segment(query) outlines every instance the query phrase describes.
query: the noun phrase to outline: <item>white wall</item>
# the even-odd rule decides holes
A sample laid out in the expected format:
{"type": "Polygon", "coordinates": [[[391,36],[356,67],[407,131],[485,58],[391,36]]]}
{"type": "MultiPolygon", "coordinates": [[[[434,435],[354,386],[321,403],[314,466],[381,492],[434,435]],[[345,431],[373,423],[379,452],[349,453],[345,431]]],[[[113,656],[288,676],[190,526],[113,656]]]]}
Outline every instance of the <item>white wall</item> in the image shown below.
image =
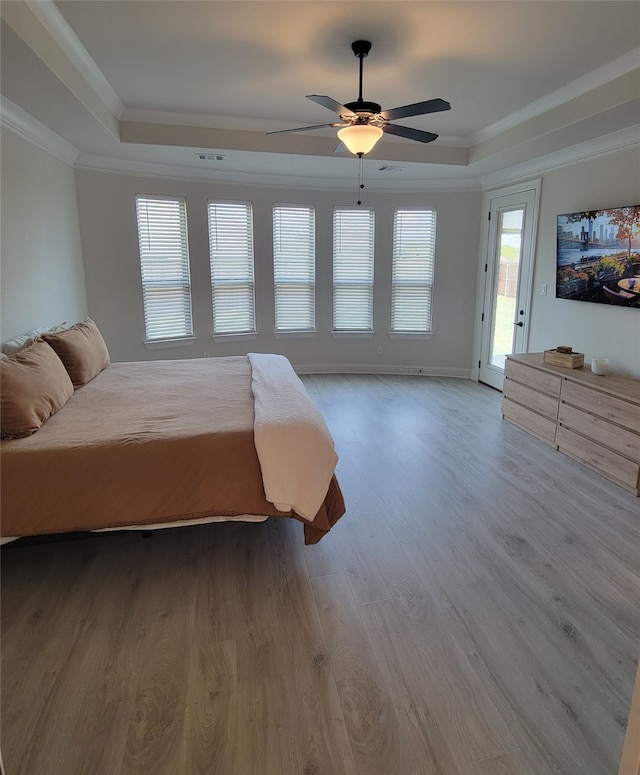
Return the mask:
{"type": "Polygon", "coordinates": [[[481,201],[481,192],[365,193],[362,205],[376,208],[374,327],[377,333],[370,339],[337,339],[332,336],[331,256],[332,252],[332,212],[334,205],[355,205],[356,191],[332,191],[293,190],[146,177],[78,169],[75,173],[89,310],[106,338],[113,360],[198,357],[207,352],[213,355],[243,354],[249,351],[279,352],[298,366],[338,367],[345,366],[383,371],[418,366],[438,373],[469,376],[472,357],[475,293],[481,201]],[[135,212],[135,194],[184,195],[187,202],[195,341],[191,346],[149,350],[144,345],[144,324],[135,212]],[[206,212],[208,198],[253,201],[256,274],[256,311],[259,334],[254,340],[213,341],[206,212]],[[314,205],[316,214],[316,326],[319,333],[313,338],[275,338],[274,330],[271,217],[274,202],[314,205]],[[393,209],[404,206],[434,207],[437,211],[437,239],[432,337],[419,339],[390,339],[390,295],[393,209]],[[384,347],[384,355],[377,355],[377,347],[384,347]]]}
{"type": "Polygon", "coordinates": [[[557,169],[543,175],[542,182],[537,251],[533,290],[529,351],[534,352],[552,348],[559,344],[570,344],[576,352],[584,352],[586,362],[596,355],[609,358],[611,370],[640,378],[640,309],[616,307],[607,305],[555,298],[556,263],[556,218],[558,214],[640,204],[640,150],[635,147],[557,169]],[[548,296],[540,296],[541,284],[548,285],[548,296]]]}
{"type": "Polygon", "coordinates": [[[0,336],[4,341],[34,328],[66,321],[72,323],[87,317],[87,307],[73,168],[3,127],[1,138],[1,212],[2,226],[1,249],[1,303],[0,336]]]}
{"type": "MultiPolygon", "coordinates": [[[[331,217],[333,205],[353,205],[355,192],[292,190],[209,183],[80,170],[74,172],[67,164],[3,128],[2,149],[1,338],[8,339],[34,327],[85,318],[88,310],[102,329],[114,360],[195,357],[261,351],[282,352],[296,364],[330,368],[343,366],[384,371],[419,365],[432,372],[468,375],[471,363],[481,198],[480,192],[366,193],[364,202],[376,209],[376,258],[375,335],[369,339],[335,339],[331,333],[331,217]],[[185,195],[188,204],[196,343],[192,346],[150,351],[143,346],[144,330],[134,204],[135,193],[185,195]],[[251,200],[254,204],[258,335],[257,339],[215,343],[212,339],[206,222],[207,198],[251,200]],[[281,339],[274,337],[271,255],[271,208],[275,202],[311,204],[316,208],[317,254],[317,336],[312,339],[281,339]],[[389,338],[389,292],[393,209],[399,205],[437,208],[437,244],[433,335],[426,339],[410,340],[389,338]]],[[[567,342],[590,358],[598,354],[609,358],[613,370],[640,377],[640,311],[555,298],[556,216],[560,213],[639,203],[640,153],[636,147],[552,170],[543,174],[529,346],[532,352],[567,342]],[[548,285],[548,296],[539,295],[542,283],[548,285]]]]}

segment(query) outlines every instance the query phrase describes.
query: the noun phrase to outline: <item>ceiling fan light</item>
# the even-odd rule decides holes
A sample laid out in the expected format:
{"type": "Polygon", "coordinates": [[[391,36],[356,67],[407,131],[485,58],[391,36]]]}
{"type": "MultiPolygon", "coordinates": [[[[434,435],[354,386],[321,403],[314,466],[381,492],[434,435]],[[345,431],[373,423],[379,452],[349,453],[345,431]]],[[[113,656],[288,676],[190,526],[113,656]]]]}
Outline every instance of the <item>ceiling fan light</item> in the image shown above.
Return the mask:
{"type": "Polygon", "coordinates": [[[338,138],[347,148],[352,153],[357,155],[369,153],[378,141],[383,135],[383,131],[381,128],[371,124],[356,124],[340,129],[337,133],[338,138]]]}

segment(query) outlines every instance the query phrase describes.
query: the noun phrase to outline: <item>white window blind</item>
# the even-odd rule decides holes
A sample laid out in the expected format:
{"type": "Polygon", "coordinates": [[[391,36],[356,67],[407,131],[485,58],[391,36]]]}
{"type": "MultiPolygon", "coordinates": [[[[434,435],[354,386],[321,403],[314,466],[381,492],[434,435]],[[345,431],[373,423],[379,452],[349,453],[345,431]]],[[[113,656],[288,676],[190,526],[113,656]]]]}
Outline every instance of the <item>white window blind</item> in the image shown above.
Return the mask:
{"type": "Polygon", "coordinates": [[[392,284],[392,303],[391,326],[393,332],[431,332],[432,310],[432,297],[435,249],[435,210],[396,210],[394,218],[392,284]]]}
{"type": "Polygon", "coordinates": [[[186,204],[184,198],[170,198],[146,196],[136,196],[136,205],[146,338],[149,341],[193,336],[187,227],[186,204]]]}
{"type": "Polygon", "coordinates": [[[252,203],[242,202],[208,201],[208,219],[213,317],[213,335],[255,332],[254,256],[253,241],[252,203]]]}
{"type": "Polygon", "coordinates": [[[315,329],[315,211],[307,207],[275,205],[273,213],[275,324],[276,331],[309,331],[315,329]]]}
{"type": "Polygon", "coordinates": [[[336,209],[334,210],[333,237],[333,327],[335,331],[370,331],[373,327],[374,240],[374,211],[367,209],[336,209]]]}

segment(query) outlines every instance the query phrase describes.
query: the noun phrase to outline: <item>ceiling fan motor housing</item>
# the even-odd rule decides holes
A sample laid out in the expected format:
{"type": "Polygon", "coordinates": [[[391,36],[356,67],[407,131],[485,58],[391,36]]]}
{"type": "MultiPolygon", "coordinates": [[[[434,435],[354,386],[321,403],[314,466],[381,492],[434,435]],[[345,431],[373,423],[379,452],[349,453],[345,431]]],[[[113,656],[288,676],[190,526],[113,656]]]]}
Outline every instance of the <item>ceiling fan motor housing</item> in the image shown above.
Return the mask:
{"type": "Polygon", "coordinates": [[[345,103],[345,106],[354,113],[363,117],[378,114],[380,113],[382,109],[380,104],[373,102],[361,100],[345,103]]]}

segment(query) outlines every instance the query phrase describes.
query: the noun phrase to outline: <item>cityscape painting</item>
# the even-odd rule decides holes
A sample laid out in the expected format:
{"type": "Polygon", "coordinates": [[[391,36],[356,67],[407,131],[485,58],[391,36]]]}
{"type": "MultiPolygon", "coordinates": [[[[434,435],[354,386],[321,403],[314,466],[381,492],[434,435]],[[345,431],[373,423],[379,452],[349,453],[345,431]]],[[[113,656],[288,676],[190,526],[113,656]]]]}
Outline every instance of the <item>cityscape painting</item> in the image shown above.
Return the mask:
{"type": "Polygon", "coordinates": [[[587,301],[640,309],[640,206],[629,206],[600,210],[586,211],[557,215],[557,259],[556,298],[587,301]]]}

